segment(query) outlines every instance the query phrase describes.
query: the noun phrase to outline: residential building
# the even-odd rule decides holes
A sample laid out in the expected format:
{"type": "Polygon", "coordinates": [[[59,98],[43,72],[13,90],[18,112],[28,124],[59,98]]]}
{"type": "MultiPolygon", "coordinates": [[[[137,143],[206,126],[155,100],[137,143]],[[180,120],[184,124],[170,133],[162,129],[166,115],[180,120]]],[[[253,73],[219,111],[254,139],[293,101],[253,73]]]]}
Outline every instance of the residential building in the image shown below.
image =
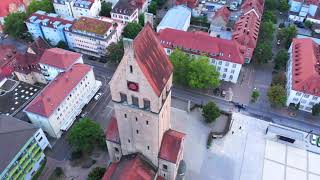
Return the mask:
{"type": "Polygon", "coordinates": [[[0,45],[0,76],[5,77],[11,76],[14,71],[14,67],[13,66],[15,59],[15,58],[17,54],[17,50],[14,46],[10,45],[0,45]]]}
{"type": "Polygon", "coordinates": [[[215,27],[219,27],[225,29],[226,29],[227,25],[229,21],[229,17],[231,13],[229,9],[225,6],[219,9],[215,12],[213,17],[211,19],[211,25],[210,29],[214,28],[215,27]]]}
{"type": "Polygon", "coordinates": [[[0,32],[2,32],[4,27],[3,28],[4,22],[4,18],[10,14],[10,13],[19,12],[25,12],[28,5],[30,4],[31,0],[1,0],[0,7],[0,32]]]}
{"type": "Polygon", "coordinates": [[[95,79],[92,67],[84,64],[79,63],[74,65],[66,71],[61,73],[44,88],[29,104],[24,110],[31,122],[41,128],[51,136],[59,139],[64,131],[68,130],[85,105],[91,100],[101,86],[101,82],[95,80],[95,79]]]}
{"type": "Polygon", "coordinates": [[[75,19],[71,18],[63,18],[57,14],[49,13],[47,13],[43,11],[38,11],[34,13],[33,13],[25,22],[28,29],[28,32],[32,35],[33,39],[40,37],[46,40],[49,44],[54,46],[58,44],[61,41],[67,43],[67,40],[65,35],[65,31],[68,31],[72,25],[75,19]]]}
{"type": "Polygon", "coordinates": [[[286,105],[288,106],[292,104],[297,106],[298,104],[300,110],[311,112],[312,108],[315,104],[320,103],[320,45],[318,44],[310,38],[302,38],[298,39],[294,38],[289,51],[289,60],[287,64],[287,82],[286,86],[287,94],[287,100],[286,105]]]}
{"type": "Polygon", "coordinates": [[[220,74],[220,79],[229,82],[236,83],[240,74],[241,68],[244,63],[244,59],[243,57],[244,51],[243,47],[239,45],[236,41],[232,40],[223,39],[209,36],[207,33],[201,32],[187,32],[171,29],[165,29],[158,32],[158,37],[167,55],[170,55],[174,49],[178,48],[194,57],[198,57],[199,55],[206,54],[209,58],[209,63],[217,68],[216,69],[220,74]]]}
{"type": "Polygon", "coordinates": [[[157,32],[158,32],[163,29],[168,28],[180,30],[185,31],[187,31],[190,25],[191,14],[191,10],[187,7],[183,5],[179,5],[181,6],[176,6],[168,10],[168,11],[161,21],[159,25],[157,27],[157,32]]]}
{"type": "Polygon", "coordinates": [[[254,50],[257,44],[258,39],[259,29],[261,21],[259,14],[253,9],[252,9],[241,16],[240,16],[239,20],[235,23],[234,30],[232,34],[232,39],[236,41],[242,46],[245,48],[245,52],[244,56],[245,60],[246,63],[250,63],[253,55],[254,50]]]}
{"type": "Polygon", "coordinates": [[[244,14],[245,14],[250,11],[254,10],[254,14],[255,12],[259,17],[260,20],[261,18],[263,13],[264,7],[264,0],[245,0],[243,4],[241,5],[241,9],[243,13],[244,14]]]}
{"type": "Polygon", "coordinates": [[[71,30],[71,33],[67,34],[67,38],[69,43],[69,47],[70,47],[76,51],[81,53],[99,57],[103,56],[107,53],[106,49],[112,42],[116,42],[120,39],[121,35],[124,25],[118,21],[108,18],[101,18],[97,19],[97,18],[82,17],[77,20],[74,23],[71,30]]]}
{"type": "Polygon", "coordinates": [[[315,16],[319,5],[319,1],[317,0],[289,0],[290,10],[292,12],[300,14],[298,16],[305,18],[305,17],[310,16],[315,16]]]}
{"type": "Polygon", "coordinates": [[[101,9],[101,1],[99,0],[53,0],[53,5],[56,13],[63,17],[70,17],[79,18],[83,16],[90,17],[98,17],[101,9]]]}
{"type": "Polygon", "coordinates": [[[124,38],[124,44],[125,52],[123,58],[110,82],[110,87],[112,99],[114,103],[114,116],[107,128],[106,134],[106,138],[109,154],[113,163],[107,168],[104,179],[152,179],[161,178],[173,180],[177,175],[177,171],[180,165],[183,164],[184,134],[180,132],[170,129],[170,115],[171,95],[173,66],[165,53],[150,24],[146,24],[142,30],[134,40],[124,38]],[[143,172],[149,172],[145,176],[141,177],[143,172]],[[134,163],[131,167],[131,162],[134,163]]]}
{"type": "Polygon", "coordinates": [[[117,20],[125,24],[131,22],[138,22],[139,8],[133,3],[128,3],[128,1],[126,0],[119,0],[112,10],[111,11],[111,18],[115,20],[117,20]]]}
{"type": "Polygon", "coordinates": [[[45,158],[45,154],[43,152],[47,146],[51,147],[48,140],[45,135],[41,128],[35,126],[26,122],[17,119],[13,117],[4,115],[0,115],[0,145],[1,149],[0,154],[0,179],[31,179],[34,174],[38,171],[45,158]]]}
{"type": "Polygon", "coordinates": [[[175,3],[177,5],[185,5],[190,8],[192,9],[196,7],[197,7],[198,3],[198,0],[176,0],[175,3]]]}

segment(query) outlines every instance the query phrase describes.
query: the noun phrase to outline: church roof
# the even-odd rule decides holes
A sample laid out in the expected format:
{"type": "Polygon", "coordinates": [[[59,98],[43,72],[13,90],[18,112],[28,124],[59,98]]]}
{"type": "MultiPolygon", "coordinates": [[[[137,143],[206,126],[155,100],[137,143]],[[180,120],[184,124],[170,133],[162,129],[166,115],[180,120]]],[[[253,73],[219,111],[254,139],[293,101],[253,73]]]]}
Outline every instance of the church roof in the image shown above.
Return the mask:
{"type": "Polygon", "coordinates": [[[120,140],[118,128],[117,121],[117,120],[114,116],[112,117],[111,118],[111,119],[105,132],[106,138],[109,141],[113,141],[111,142],[119,143],[120,145],[120,140]]]}
{"type": "Polygon", "coordinates": [[[155,33],[149,24],[147,24],[133,41],[134,53],[137,62],[142,71],[147,79],[149,83],[152,87],[155,93],[159,96],[164,88],[173,71],[173,67],[169,59],[159,41],[155,33]]]}
{"type": "Polygon", "coordinates": [[[176,164],[178,159],[179,153],[182,147],[185,134],[171,129],[170,129],[164,133],[160,150],[159,154],[159,158],[173,163],[176,164]]]}

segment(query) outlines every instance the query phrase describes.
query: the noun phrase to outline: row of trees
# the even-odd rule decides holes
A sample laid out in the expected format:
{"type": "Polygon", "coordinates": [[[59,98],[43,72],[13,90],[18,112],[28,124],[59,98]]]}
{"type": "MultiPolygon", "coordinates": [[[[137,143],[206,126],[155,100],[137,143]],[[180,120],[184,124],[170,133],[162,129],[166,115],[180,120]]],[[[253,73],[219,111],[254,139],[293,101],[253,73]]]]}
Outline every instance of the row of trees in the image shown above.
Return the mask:
{"type": "Polygon", "coordinates": [[[197,58],[191,57],[185,53],[178,49],[175,49],[169,57],[174,67],[174,74],[173,79],[175,83],[187,87],[201,89],[214,88],[218,87],[220,83],[219,76],[219,72],[215,68],[215,67],[209,64],[209,58],[204,56],[200,56],[197,58]]]}
{"type": "Polygon", "coordinates": [[[11,13],[6,17],[4,19],[4,32],[15,38],[20,38],[29,40],[31,37],[29,33],[27,33],[27,28],[24,22],[25,22],[26,18],[30,16],[33,13],[39,10],[41,10],[47,12],[54,12],[54,9],[51,1],[49,0],[43,0],[41,1],[33,0],[28,7],[26,13],[25,12],[21,12],[11,13]]]}

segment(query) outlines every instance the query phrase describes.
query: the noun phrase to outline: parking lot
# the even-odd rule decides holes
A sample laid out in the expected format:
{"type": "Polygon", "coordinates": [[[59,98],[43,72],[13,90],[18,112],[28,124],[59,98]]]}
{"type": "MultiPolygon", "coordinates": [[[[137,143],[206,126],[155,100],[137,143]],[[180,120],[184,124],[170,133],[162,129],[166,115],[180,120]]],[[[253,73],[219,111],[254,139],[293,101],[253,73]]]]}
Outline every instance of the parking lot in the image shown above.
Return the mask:
{"type": "Polygon", "coordinates": [[[0,114],[13,115],[22,110],[27,104],[27,103],[31,101],[42,88],[41,86],[32,85],[22,82],[15,81],[15,83],[12,83],[12,81],[8,81],[11,83],[6,85],[5,89],[8,90],[4,94],[0,95],[0,114]]]}

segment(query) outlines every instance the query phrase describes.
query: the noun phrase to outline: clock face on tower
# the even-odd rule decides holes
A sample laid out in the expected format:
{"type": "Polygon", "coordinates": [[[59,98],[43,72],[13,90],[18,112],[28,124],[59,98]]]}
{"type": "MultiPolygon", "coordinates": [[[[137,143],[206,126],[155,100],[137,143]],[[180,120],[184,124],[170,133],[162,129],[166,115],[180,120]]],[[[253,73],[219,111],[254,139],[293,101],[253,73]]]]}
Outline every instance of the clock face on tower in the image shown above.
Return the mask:
{"type": "Polygon", "coordinates": [[[135,91],[139,91],[139,87],[138,83],[133,82],[129,81],[127,81],[127,86],[129,90],[135,91]]]}

